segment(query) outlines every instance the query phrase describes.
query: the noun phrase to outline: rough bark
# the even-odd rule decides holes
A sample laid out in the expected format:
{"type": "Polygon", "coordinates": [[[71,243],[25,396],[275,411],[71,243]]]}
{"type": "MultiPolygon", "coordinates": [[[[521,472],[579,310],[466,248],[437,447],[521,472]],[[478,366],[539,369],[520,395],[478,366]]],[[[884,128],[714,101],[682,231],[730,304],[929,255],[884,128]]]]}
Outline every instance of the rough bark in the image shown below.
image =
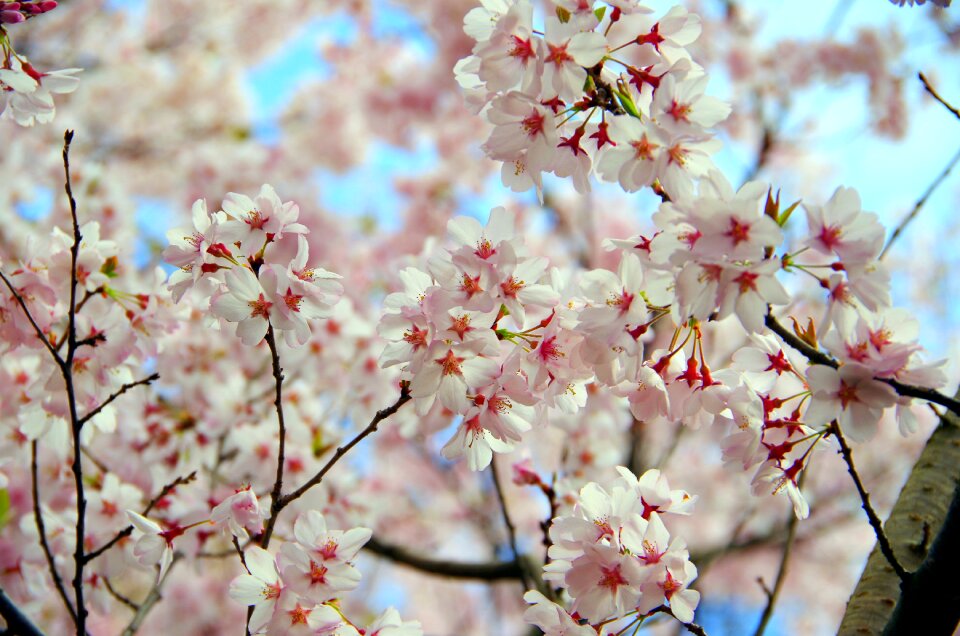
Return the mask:
{"type": "MultiPolygon", "coordinates": [[[[935,559],[928,558],[935,543],[946,545],[956,544],[960,537],[947,537],[941,532],[960,480],[960,417],[948,411],[942,418],[912,470],[884,527],[898,560],[909,573],[916,573],[922,568],[928,571],[935,559]]],[[[901,582],[876,545],[850,599],[838,633],[842,636],[859,636],[884,633],[901,598],[901,582]]],[[[911,586],[923,585],[924,581],[911,576],[911,586]]],[[[927,594],[937,591],[928,588],[927,594]]]]}

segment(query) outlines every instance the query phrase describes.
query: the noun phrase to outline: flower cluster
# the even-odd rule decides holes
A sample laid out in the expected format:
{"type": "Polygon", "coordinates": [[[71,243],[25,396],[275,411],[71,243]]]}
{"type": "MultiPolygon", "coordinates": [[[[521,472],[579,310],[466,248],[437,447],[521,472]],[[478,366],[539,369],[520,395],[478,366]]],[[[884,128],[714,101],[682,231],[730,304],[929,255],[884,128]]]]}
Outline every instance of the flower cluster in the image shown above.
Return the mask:
{"type": "Polygon", "coordinates": [[[15,24],[49,11],[57,7],[55,0],[38,0],[25,2],[0,2],[0,119],[14,120],[20,126],[31,126],[37,123],[50,123],[55,115],[54,94],[64,94],[74,92],[79,84],[79,79],[74,76],[83,69],[75,68],[43,72],[36,69],[25,57],[16,53],[3,26],[5,24],[15,24]]]}
{"type": "Polygon", "coordinates": [[[309,251],[305,235],[309,229],[297,222],[300,208],[293,202],[282,203],[271,186],[263,185],[255,200],[243,194],[228,193],[221,210],[210,214],[203,199],[193,204],[193,228],[172,230],[169,234],[171,245],[163,252],[166,262],[181,268],[170,277],[170,288],[176,302],[190,289],[195,287],[201,295],[210,298],[211,313],[227,322],[237,324],[237,334],[246,345],[257,345],[272,327],[282,332],[288,345],[304,344],[311,336],[309,321],[328,316],[344,290],[337,274],[308,265],[309,251]]]}
{"type": "Polygon", "coordinates": [[[701,29],[698,17],[677,6],[656,20],[650,18],[650,9],[637,2],[608,2],[595,9],[593,2],[552,1],[557,13],[548,16],[542,29],[533,27],[533,4],[528,0],[488,1],[465,16],[465,32],[476,40],[472,55],[460,61],[455,69],[469,103],[495,127],[483,148],[489,156],[503,162],[502,182],[518,192],[536,186],[539,192],[544,171],[571,178],[578,191],[589,191],[589,175],[594,172],[605,181],[618,183],[629,193],[654,184],[673,197],[690,191],[692,180],[705,174],[713,166],[710,156],[720,146],[712,137],[711,128],[727,117],[731,108],[705,93],[707,77],[685,48],[697,39],[701,29]]]}
{"type": "MultiPolygon", "coordinates": [[[[671,514],[690,514],[695,498],[681,490],[671,490],[665,477],[657,470],[649,470],[638,478],[626,468],[618,467],[619,477],[605,488],[593,481],[580,490],[573,512],[554,519],[550,532],[552,544],[549,550],[550,563],[544,567],[545,579],[566,591],[572,600],[572,612],[592,625],[606,624],[629,616],[636,622],[660,606],[668,605],[674,616],[683,623],[691,622],[700,594],[688,587],[697,576],[697,568],[690,562],[684,539],[671,537],[660,517],[671,514]]],[[[534,605],[524,614],[527,621],[536,624],[549,636],[573,633],[570,625],[578,625],[567,611],[549,601],[538,592],[528,592],[525,599],[534,605]]]]}
{"type": "Polygon", "coordinates": [[[353,564],[358,551],[370,539],[371,531],[365,528],[354,528],[346,531],[328,530],[324,517],[318,511],[309,511],[298,518],[294,526],[295,540],[285,543],[276,557],[258,546],[252,546],[245,552],[244,561],[247,573],[235,578],[230,586],[230,596],[242,604],[254,607],[247,626],[251,634],[329,634],[339,636],[359,636],[363,634],[390,634],[394,636],[419,636],[423,633],[417,621],[403,622],[395,609],[389,608],[369,627],[362,629],[349,621],[337,605],[337,599],[343,593],[355,589],[360,581],[360,574],[353,564]]]}

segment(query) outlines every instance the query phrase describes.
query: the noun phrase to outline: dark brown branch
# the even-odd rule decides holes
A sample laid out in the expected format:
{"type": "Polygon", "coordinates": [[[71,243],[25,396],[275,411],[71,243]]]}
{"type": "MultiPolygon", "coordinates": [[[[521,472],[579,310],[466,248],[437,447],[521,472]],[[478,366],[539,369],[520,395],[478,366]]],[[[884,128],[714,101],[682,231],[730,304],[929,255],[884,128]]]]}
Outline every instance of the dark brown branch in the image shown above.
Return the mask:
{"type": "Polygon", "coordinates": [[[261,546],[266,550],[270,541],[276,518],[283,506],[281,495],[282,491],[285,456],[285,439],[286,435],[284,415],[282,401],[282,391],[283,375],[273,327],[268,320],[268,327],[266,335],[266,340],[270,349],[272,362],[272,370],[275,383],[275,393],[274,404],[277,415],[279,434],[279,446],[275,481],[271,493],[271,514],[270,521],[261,540],[261,546]]]}
{"type": "Polygon", "coordinates": [[[77,619],[76,623],[78,634],[86,634],[86,620],[88,613],[84,603],[83,573],[85,558],[84,554],[86,498],[85,499],[81,455],[81,426],[77,412],[76,398],[73,382],[73,363],[77,348],[76,315],[78,276],[77,265],[82,237],[79,227],[76,201],[73,195],[70,175],[69,150],[74,135],[73,131],[67,130],[64,135],[64,144],[62,153],[65,178],[65,191],[69,202],[73,233],[73,241],[71,248],[70,292],[68,310],[67,351],[60,368],[65,383],[73,440],[73,459],[71,465],[75,485],[77,514],[74,555],[75,570],[72,585],[74,590],[77,619]]]}
{"type": "Polygon", "coordinates": [[[468,563],[433,559],[413,553],[401,547],[387,544],[379,541],[376,537],[372,537],[363,549],[371,553],[425,573],[456,579],[474,579],[488,581],[493,581],[509,579],[521,579],[523,572],[521,567],[515,560],[480,563],[468,563]]]}
{"type": "Polygon", "coordinates": [[[294,491],[278,499],[279,504],[272,504],[273,512],[268,520],[265,533],[268,537],[272,532],[280,512],[287,506],[302,496],[313,487],[319,484],[330,469],[350,450],[366,437],[376,431],[380,423],[395,413],[410,400],[409,387],[404,383],[401,388],[401,394],[394,404],[377,412],[366,428],[359,433],[345,445],[337,448],[332,458],[309,480],[294,491]]]}
{"type": "MultiPolygon", "coordinates": [[[[174,481],[169,483],[162,488],[159,494],[150,501],[141,514],[146,517],[157,504],[179,486],[189,483],[196,479],[197,474],[195,470],[185,477],[177,477],[174,481]]],[[[85,556],[86,562],[90,562],[108,550],[126,537],[130,536],[135,528],[131,525],[128,525],[105,544],[98,548],[89,552],[85,556]]]]}
{"type": "Polygon", "coordinates": [[[885,257],[893,243],[898,239],[908,224],[913,221],[933,193],[939,186],[949,175],[960,160],[960,150],[959,150],[948,163],[944,169],[928,187],[921,197],[917,201],[912,209],[900,222],[894,230],[878,258],[881,260],[885,257]]]}
{"type": "Polygon", "coordinates": [[[830,425],[829,431],[838,441],[840,450],[860,497],[862,506],[867,515],[869,522],[875,533],[880,548],[883,554],[901,580],[907,580],[908,574],[895,555],[889,541],[883,529],[881,521],[869,502],[869,495],[865,489],[853,462],[852,453],[835,419],[830,425]]]}
{"type": "Polygon", "coordinates": [[[144,385],[148,385],[160,378],[159,373],[154,373],[149,376],[133,382],[124,384],[116,391],[109,396],[98,406],[79,419],[78,423],[80,427],[97,415],[107,406],[129,390],[138,386],[144,385]]]}
{"type": "Polygon", "coordinates": [[[658,613],[662,613],[670,616],[674,618],[689,632],[699,636],[707,636],[706,631],[699,625],[693,622],[687,623],[682,622],[675,616],[670,608],[664,605],[662,605],[655,608],[646,614],[646,616],[651,616],[658,613]]]}
{"type": "Polygon", "coordinates": [[[0,614],[7,623],[6,632],[15,636],[44,636],[42,632],[30,621],[5,593],[0,588],[0,614]]]}
{"type": "Polygon", "coordinates": [[[17,301],[28,320],[33,327],[38,337],[59,366],[63,366],[63,361],[56,350],[50,342],[48,338],[39,327],[26,305],[24,300],[14,287],[8,278],[0,270],[0,277],[6,285],[17,301]]]}
{"type": "Polygon", "coordinates": [[[928,80],[921,71],[918,76],[923,85],[926,90],[934,99],[940,103],[951,113],[958,119],[960,119],[960,111],[949,103],[943,98],[938,93],[932,86],[928,80]]]}
{"type": "Polygon", "coordinates": [[[55,586],[74,622],[76,622],[76,611],[69,598],[64,583],[56,566],[53,554],[48,542],[45,525],[40,504],[38,477],[38,444],[35,439],[31,444],[31,460],[32,494],[35,522],[38,532],[40,544],[46,558],[49,570],[55,586]]]}
{"type": "MultiPolygon", "coordinates": [[[[789,345],[801,353],[811,362],[828,366],[837,369],[840,365],[833,358],[808,344],[780,324],[769,312],[765,319],[766,326],[779,336],[789,345]]],[[[900,395],[919,399],[941,405],[960,415],[960,402],[955,398],[948,397],[934,390],[905,384],[895,380],[883,378],[874,378],[890,386],[900,395]]]]}

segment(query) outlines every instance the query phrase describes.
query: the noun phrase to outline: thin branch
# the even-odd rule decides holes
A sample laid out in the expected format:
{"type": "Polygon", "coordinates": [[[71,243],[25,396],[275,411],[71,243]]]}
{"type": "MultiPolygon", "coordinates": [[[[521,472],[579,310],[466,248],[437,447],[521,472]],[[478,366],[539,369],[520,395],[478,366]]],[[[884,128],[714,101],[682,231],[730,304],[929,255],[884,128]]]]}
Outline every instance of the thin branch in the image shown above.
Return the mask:
{"type": "Polygon", "coordinates": [[[75,624],[77,620],[76,611],[68,596],[64,583],[56,566],[53,554],[48,542],[45,526],[40,505],[38,477],[38,444],[35,439],[31,444],[31,460],[32,494],[35,521],[41,546],[46,558],[54,584],[75,624]]]}
{"type": "Polygon", "coordinates": [[[138,608],[134,616],[122,633],[122,636],[133,636],[140,627],[150,611],[161,599],[160,589],[169,576],[175,565],[182,557],[179,553],[174,555],[173,560],[162,580],[158,580],[146,597],[138,606],[138,608]]]}
{"type": "Polygon", "coordinates": [[[109,396],[98,406],[79,419],[78,423],[80,427],[97,415],[107,406],[129,390],[138,386],[144,385],[148,385],[160,378],[159,373],[154,373],[149,376],[136,381],[124,384],[116,391],[109,396]]]}
{"type": "MultiPolygon", "coordinates": [[[[285,458],[285,439],[286,435],[284,415],[282,401],[282,391],[283,375],[273,327],[268,319],[268,327],[266,335],[266,340],[270,349],[272,362],[272,370],[275,383],[275,393],[274,404],[277,415],[279,434],[279,446],[275,481],[271,493],[271,522],[277,517],[283,505],[281,498],[285,458]]],[[[270,523],[266,529],[261,541],[261,545],[265,550],[268,546],[272,535],[274,523],[270,523]]]]}
{"type": "MultiPolygon", "coordinates": [[[[831,357],[805,342],[782,325],[769,312],[765,319],[766,326],[779,336],[789,345],[801,353],[811,362],[828,366],[839,369],[839,363],[831,357]]],[[[941,405],[960,415],[960,402],[955,398],[948,397],[934,390],[905,384],[893,379],[881,378],[874,378],[890,386],[900,395],[919,399],[941,405]]]]}
{"type": "Polygon", "coordinates": [[[48,338],[39,327],[26,305],[24,300],[14,287],[8,278],[0,270],[0,277],[6,285],[15,298],[34,329],[38,337],[45,346],[58,365],[62,367],[63,361],[57,351],[50,342],[48,338]]]}
{"type": "Polygon", "coordinates": [[[902,582],[910,577],[895,555],[888,538],[883,530],[882,523],[869,501],[869,496],[864,487],[852,460],[852,453],[835,419],[830,425],[829,431],[837,440],[842,454],[860,497],[862,506],[867,515],[870,524],[874,530],[881,551],[902,582]]]}
{"type": "Polygon", "coordinates": [[[960,119],[960,111],[949,103],[943,98],[938,93],[932,86],[924,74],[921,72],[917,75],[928,93],[958,119],[960,119]]]}
{"type": "Polygon", "coordinates": [[[401,547],[384,543],[373,536],[362,548],[368,552],[425,573],[457,579],[474,579],[488,581],[511,579],[521,579],[523,575],[522,568],[515,560],[478,563],[470,563],[433,559],[413,553],[401,547]]]}
{"type": "Polygon", "coordinates": [[[1,588],[0,591],[0,614],[7,623],[6,633],[22,636],[44,636],[42,632],[22,612],[4,592],[1,588]]]}
{"type": "MultiPolygon", "coordinates": [[[[146,517],[157,504],[179,486],[187,484],[196,479],[197,473],[198,472],[194,471],[185,477],[177,477],[174,481],[169,483],[162,488],[159,494],[154,497],[148,504],[141,514],[146,517]]],[[[98,548],[89,552],[85,556],[86,562],[90,562],[108,550],[126,537],[130,536],[135,528],[131,525],[128,525],[105,544],[98,548]]]]}
{"type": "Polygon", "coordinates": [[[917,200],[913,208],[900,222],[894,230],[878,258],[882,260],[888,252],[893,243],[898,239],[908,224],[913,221],[932,194],[949,175],[960,160],[960,150],[958,150],[941,173],[937,177],[928,187],[921,197],[917,200]]]}
{"type": "Polygon", "coordinates": [[[521,559],[521,554],[518,549],[516,539],[516,529],[510,517],[507,507],[501,484],[497,472],[495,457],[490,467],[491,475],[499,506],[505,526],[507,530],[509,544],[513,555],[513,559],[521,571],[521,583],[524,592],[532,588],[521,559]]]}
{"type": "MultiPolygon", "coordinates": [[[[787,534],[779,567],[772,590],[767,591],[768,600],[753,636],[763,636],[771,618],[780,592],[786,576],[788,562],[797,536],[798,518],[791,509],[787,527],[787,534]]],[[[802,488],[807,472],[803,471],[800,476],[797,487],[802,488]]]]}
{"type": "Polygon", "coordinates": [[[66,389],[73,441],[73,457],[71,465],[75,485],[77,514],[75,539],[74,558],[75,569],[72,584],[74,590],[77,619],[76,623],[78,634],[86,634],[86,620],[88,613],[84,603],[83,570],[86,562],[84,553],[85,545],[85,522],[86,502],[82,469],[81,434],[81,424],[78,417],[75,391],[73,383],[73,363],[77,348],[76,317],[79,249],[82,239],[77,214],[77,205],[72,190],[69,160],[69,150],[74,134],[70,129],[64,133],[64,144],[62,154],[65,177],[64,189],[69,202],[73,233],[73,242],[71,246],[70,293],[68,309],[67,352],[60,366],[66,389]]]}
{"type": "Polygon", "coordinates": [[[121,594],[114,589],[108,577],[104,576],[103,578],[104,584],[107,590],[115,599],[135,612],[139,609],[139,606],[129,598],[121,594]]]}
{"type": "Polygon", "coordinates": [[[319,484],[330,469],[350,450],[366,437],[376,431],[380,423],[395,413],[410,400],[409,388],[407,384],[403,384],[401,388],[401,394],[398,399],[393,405],[377,412],[366,428],[359,433],[349,442],[345,445],[337,448],[332,458],[309,480],[294,491],[278,499],[279,503],[272,506],[274,511],[267,523],[265,534],[271,534],[280,512],[287,506],[302,496],[313,487],[319,484]]]}
{"type": "Polygon", "coordinates": [[[651,616],[658,613],[662,613],[670,616],[674,618],[689,632],[699,636],[707,636],[707,632],[698,624],[691,622],[685,623],[675,616],[671,608],[664,605],[662,605],[655,608],[646,614],[646,616],[651,616]]]}

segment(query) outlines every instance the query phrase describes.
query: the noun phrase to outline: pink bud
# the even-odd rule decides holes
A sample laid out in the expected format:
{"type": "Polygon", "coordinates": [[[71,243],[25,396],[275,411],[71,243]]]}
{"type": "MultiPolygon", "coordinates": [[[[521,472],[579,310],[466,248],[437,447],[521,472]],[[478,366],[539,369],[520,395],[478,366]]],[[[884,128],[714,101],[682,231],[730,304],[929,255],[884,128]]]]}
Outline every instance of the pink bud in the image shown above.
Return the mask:
{"type": "Polygon", "coordinates": [[[51,10],[57,7],[58,3],[54,0],[45,0],[40,2],[38,6],[42,12],[46,12],[51,10]]]}
{"type": "Polygon", "coordinates": [[[0,24],[13,24],[22,22],[26,19],[19,11],[7,10],[0,10],[0,24]]]}

